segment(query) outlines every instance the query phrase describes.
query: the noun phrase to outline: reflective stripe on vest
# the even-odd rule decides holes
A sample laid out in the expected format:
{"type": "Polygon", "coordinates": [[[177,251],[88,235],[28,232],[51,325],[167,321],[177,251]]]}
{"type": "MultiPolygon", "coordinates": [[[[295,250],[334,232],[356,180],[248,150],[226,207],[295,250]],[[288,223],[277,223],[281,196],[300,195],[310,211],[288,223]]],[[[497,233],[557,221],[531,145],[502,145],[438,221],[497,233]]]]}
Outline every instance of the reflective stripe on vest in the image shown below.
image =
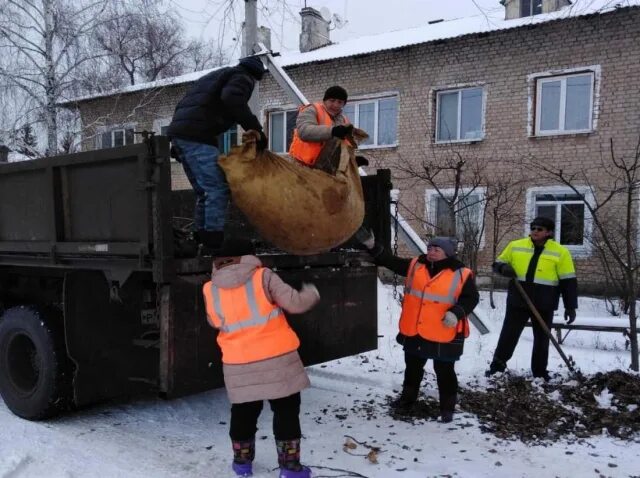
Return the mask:
{"type": "Polygon", "coordinates": [[[441,303],[447,303],[452,305],[456,303],[455,291],[462,280],[462,274],[461,269],[455,270],[455,275],[447,295],[439,295],[427,293],[423,290],[418,290],[410,288],[407,284],[412,284],[415,272],[418,267],[427,267],[423,264],[420,264],[416,262],[412,268],[405,284],[404,293],[406,295],[412,295],[422,300],[429,300],[441,303]]]}
{"type": "Polygon", "coordinates": [[[247,292],[247,299],[251,315],[243,320],[226,326],[226,320],[221,308],[221,304],[218,287],[211,283],[212,304],[216,314],[221,324],[219,330],[226,332],[233,332],[248,327],[265,324],[266,322],[283,314],[283,311],[278,307],[274,308],[268,315],[261,315],[258,310],[252,278],[245,283],[245,287],[247,292]]]}
{"type": "Polygon", "coordinates": [[[466,317],[459,320],[457,326],[452,328],[445,327],[442,320],[447,311],[456,303],[461,292],[465,281],[471,276],[471,271],[467,268],[461,268],[454,271],[450,269],[444,269],[435,276],[431,277],[426,265],[417,262],[417,258],[414,258],[409,267],[406,282],[399,327],[402,334],[408,336],[419,336],[428,340],[441,343],[451,342],[459,333],[467,338],[469,332],[468,323],[466,317]]]}
{"type": "Polygon", "coordinates": [[[257,269],[248,281],[235,287],[225,288],[214,286],[210,280],[202,286],[207,315],[212,326],[219,330],[217,341],[222,352],[222,362],[228,364],[245,364],[276,357],[296,350],[300,344],[298,337],[288,324],[282,309],[269,300],[263,285],[264,269],[262,267],[257,269]]]}

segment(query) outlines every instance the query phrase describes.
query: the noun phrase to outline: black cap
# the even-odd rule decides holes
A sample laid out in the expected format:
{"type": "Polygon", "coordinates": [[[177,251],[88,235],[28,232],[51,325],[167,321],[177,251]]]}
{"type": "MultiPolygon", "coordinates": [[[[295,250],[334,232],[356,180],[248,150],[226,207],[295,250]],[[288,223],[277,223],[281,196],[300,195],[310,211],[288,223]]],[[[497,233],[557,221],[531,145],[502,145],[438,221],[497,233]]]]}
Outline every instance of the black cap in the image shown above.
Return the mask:
{"type": "Polygon", "coordinates": [[[330,87],[326,90],[324,95],[323,100],[324,101],[328,99],[335,99],[342,100],[346,103],[348,98],[347,91],[343,88],[339,86],[335,85],[330,87]]]}
{"type": "Polygon", "coordinates": [[[537,226],[542,227],[549,231],[554,231],[555,227],[555,222],[547,217],[539,216],[532,220],[529,227],[537,226]]]}
{"type": "Polygon", "coordinates": [[[239,60],[239,64],[243,67],[258,81],[262,79],[266,70],[263,63],[259,58],[254,56],[244,57],[239,60]]]}

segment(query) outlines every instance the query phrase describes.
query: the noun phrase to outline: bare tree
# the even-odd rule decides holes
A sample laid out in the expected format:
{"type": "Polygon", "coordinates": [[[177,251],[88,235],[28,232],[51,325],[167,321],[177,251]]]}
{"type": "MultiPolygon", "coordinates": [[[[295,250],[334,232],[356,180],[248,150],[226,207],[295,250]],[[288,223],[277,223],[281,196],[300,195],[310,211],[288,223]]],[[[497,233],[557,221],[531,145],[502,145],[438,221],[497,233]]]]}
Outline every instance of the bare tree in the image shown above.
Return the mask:
{"type": "Polygon", "coordinates": [[[638,372],[637,306],[636,302],[640,284],[640,228],[638,223],[640,176],[640,138],[635,149],[627,154],[617,154],[611,139],[607,152],[601,154],[601,163],[596,166],[576,172],[570,172],[531,157],[527,162],[528,166],[550,178],[563,184],[582,197],[590,217],[592,232],[585,236],[601,260],[602,273],[622,300],[629,317],[630,326],[631,368],[638,372]],[[591,197],[585,197],[585,188],[591,197]]]}
{"type": "MultiPolygon", "coordinates": [[[[223,64],[229,58],[222,49],[216,46],[212,41],[188,40],[182,22],[174,13],[164,7],[161,1],[108,0],[108,19],[95,30],[93,41],[96,49],[102,51],[109,59],[109,66],[120,72],[120,77],[126,77],[127,83],[132,85],[141,82],[146,82],[179,75],[187,71],[194,71],[223,64]]],[[[102,72],[107,73],[115,70],[100,68],[102,72]]]]}
{"type": "Polygon", "coordinates": [[[47,154],[55,154],[57,150],[58,131],[57,114],[57,103],[72,84],[74,72],[94,55],[84,47],[84,40],[100,21],[105,6],[103,1],[77,0],[0,0],[0,77],[14,88],[18,89],[36,105],[46,126],[47,138],[47,154]]]}
{"type": "Polygon", "coordinates": [[[416,211],[412,211],[412,216],[432,230],[434,234],[454,237],[463,243],[460,255],[467,266],[477,273],[478,255],[484,232],[484,205],[485,197],[482,185],[484,181],[482,172],[485,166],[484,162],[475,157],[466,158],[459,151],[452,149],[446,154],[432,158],[424,157],[417,163],[400,158],[394,166],[398,178],[435,191],[428,209],[434,212],[428,218],[416,211]]]}
{"type": "MultiPolygon", "coordinates": [[[[513,230],[517,230],[523,222],[523,215],[521,211],[520,203],[524,190],[522,179],[509,172],[501,176],[488,180],[485,198],[485,211],[491,225],[490,231],[491,237],[491,261],[494,262],[497,257],[499,245],[513,230]]],[[[495,285],[494,276],[491,273],[490,292],[490,306],[495,309],[494,297],[493,293],[495,285]]]]}

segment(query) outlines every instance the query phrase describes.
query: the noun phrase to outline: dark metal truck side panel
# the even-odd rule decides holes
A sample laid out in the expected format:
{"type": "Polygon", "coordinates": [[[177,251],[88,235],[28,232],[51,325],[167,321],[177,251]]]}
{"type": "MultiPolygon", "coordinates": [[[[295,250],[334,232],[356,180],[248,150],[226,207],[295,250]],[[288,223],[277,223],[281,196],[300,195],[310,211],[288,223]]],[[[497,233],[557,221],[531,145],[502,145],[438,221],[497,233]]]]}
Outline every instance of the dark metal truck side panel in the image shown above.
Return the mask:
{"type": "MultiPolygon", "coordinates": [[[[192,193],[171,191],[169,144],[165,137],[155,137],[143,143],[123,147],[0,165],[0,321],[4,310],[24,305],[57,310],[56,317],[62,317],[66,350],[73,367],[73,402],[80,405],[148,388],[171,398],[222,385],[220,353],[215,341],[215,332],[206,321],[201,290],[210,272],[211,258],[177,258],[174,254],[173,216],[188,216],[192,209],[192,193]]],[[[323,297],[318,307],[305,314],[288,318],[302,341],[300,352],[306,365],[318,363],[371,350],[377,347],[377,270],[368,254],[350,243],[329,253],[303,257],[289,255],[265,245],[260,259],[296,288],[303,282],[314,282],[323,297]]],[[[381,243],[390,243],[389,209],[390,171],[381,169],[377,175],[363,178],[366,201],[365,224],[372,229],[381,243]]],[[[229,237],[250,237],[261,240],[245,221],[229,219],[229,237]]]]}

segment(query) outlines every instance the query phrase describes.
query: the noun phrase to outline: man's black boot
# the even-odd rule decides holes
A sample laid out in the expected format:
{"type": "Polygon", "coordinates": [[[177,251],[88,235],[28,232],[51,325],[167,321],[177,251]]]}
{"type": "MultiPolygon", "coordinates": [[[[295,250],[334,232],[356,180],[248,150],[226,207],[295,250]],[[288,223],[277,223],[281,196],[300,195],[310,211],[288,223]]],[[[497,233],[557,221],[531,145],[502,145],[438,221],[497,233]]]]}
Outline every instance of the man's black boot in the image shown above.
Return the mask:
{"type": "Polygon", "coordinates": [[[199,255],[204,256],[210,256],[215,255],[219,252],[221,247],[224,240],[224,231],[211,231],[203,230],[198,232],[198,237],[200,245],[199,255]]]}

